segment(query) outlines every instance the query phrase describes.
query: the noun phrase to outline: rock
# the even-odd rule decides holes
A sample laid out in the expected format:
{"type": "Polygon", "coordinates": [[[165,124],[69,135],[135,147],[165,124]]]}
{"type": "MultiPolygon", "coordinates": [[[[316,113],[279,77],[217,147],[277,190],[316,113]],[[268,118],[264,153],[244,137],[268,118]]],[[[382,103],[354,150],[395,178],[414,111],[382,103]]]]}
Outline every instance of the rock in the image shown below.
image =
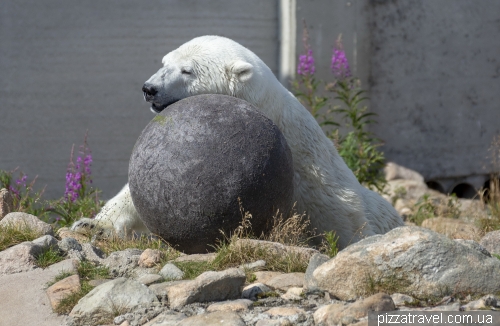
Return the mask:
{"type": "Polygon", "coordinates": [[[405,226],[394,229],[383,235],[377,235],[369,237],[344,249],[334,258],[314,270],[313,277],[319,288],[342,300],[353,300],[369,292],[368,283],[379,290],[392,289],[401,293],[419,297],[442,297],[443,292],[458,292],[465,291],[479,294],[496,293],[500,290],[500,259],[492,258],[478,250],[462,244],[425,228],[405,226]]]}
{"type": "MultiPolygon", "coordinates": [[[[277,325],[283,325],[290,326],[299,324],[306,320],[305,313],[303,309],[295,307],[274,307],[264,312],[264,314],[279,319],[277,320],[281,322],[277,325]]],[[[273,325],[273,323],[269,324],[262,324],[265,325],[273,325]]]]}
{"type": "Polygon", "coordinates": [[[32,242],[34,245],[42,247],[44,249],[53,248],[57,248],[58,243],[57,239],[50,235],[44,235],[32,241],[32,242]]]}
{"type": "Polygon", "coordinates": [[[57,236],[61,238],[62,239],[69,237],[73,238],[82,243],[90,241],[90,239],[86,236],[80,233],[73,231],[72,231],[67,227],[63,227],[57,230],[57,236]]]}
{"type": "Polygon", "coordinates": [[[262,260],[259,260],[252,263],[248,263],[240,265],[239,268],[241,268],[245,270],[253,270],[260,269],[266,266],[266,261],[262,260]]]}
{"type": "Polygon", "coordinates": [[[184,272],[181,270],[175,265],[171,263],[166,263],[160,271],[159,274],[160,275],[166,280],[181,280],[184,276],[184,272]]]}
{"type": "Polygon", "coordinates": [[[344,325],[353,324],[368,316],[368,312],[373,311],[377,312],[384,311],[390,311],[397,310],[390,296],[384,293],[379,293],[362,300],[360,300],[348,305],[336,304],[327,305],[320,308],[314,313],[314,319],[315,323],[327,326],[340,324],[344,325]]]}
{"type": "Polygon", "coordinates": [[[72,275],[61,280],[50,286],[46,291],[48,297],[52,307],[55,310],[58,306],[61,300],[73,293],[80,291],[81,287],[80,283],[80,279],[78,275],[72,275]]]}
{"type": "Polygon", "coordinates": [[[259,293],[264,293],[273,291],[269,287],[262,283],[253,283],[243,288],[242,295],[241,297],[245,299],[256,300],[259,293]]]}
{"type": "Polygon", "coordinates": [[[143,325],[144,326],[177,326],[181,320],[188,318],[185,314],[172,311],[167,311],[162,313],[153,319],[149,322],[143,325]]]}
{"type": "Polygon", "coordinates": [[[121,277],[105,283],[98,286],[89,292],[86,296],[79,300],[78,304],[73,308],[69,315],[81,324],[95,324],[104,323],[113,318],[115,313],[128,311],[140,305],[146,306],[158,301],[153,292],[145,286],[136,281],[121,277]]]}
{"type": "Polygon", "coordinates": [[[272,316],[285,316],[287,317],[305,313],[306,312],[302,309],[298,308],[282,307],[275,307],[266,311],[265,314],[272,316]]]}
{"type": "Polygon", "coordinates": [[[491,254],[482,246],[478,243],[472,240],[458,239],[454,239],[454,241],[479,252],[489,257],[491,257],[491,254]]]}
{"type": "Polygon", "coordinates": [[[108,282],[112,280],[110,279],[94,279],[89,281],[89,285],[90,285],[94,287],[96,287],[100,285],[108,282]]]}
{"type": "Polygon", "coordinates": [[[329,260],[330,260],[330,257],[326,255],[318,253],[317,253],[313,255],[312,255],[309,261],[308,266],[305,273],[304,280],[304,286],[306,290],[310,292],[317,291],[318,289],[317,285],[314,280],[312,276],[314,271],[318,267],[329,260]]]}
{"type": "Polygon", "coordinates": [[[82,252],[86,260],[96,263],[103,263],[105,256],[104,252],[102,251],[98,248],[89,243],[83,243],[82,246],[82,252]]]}
{"type": "Polygon", "coordinates": [[[384,168],[385,179],[388,181],[399,179],[409,180],[413,180],[419,182],[424,183],[424,179],[422,175],[415,171],[405,167],[399,165],[393,162],[388,162],[384,168]]]}
{"type": "Polygon", "coordinates": [[[496,308],[500,307],[500,301],[496,296],[492,295],[487,295],[485,296],[484,296],[478,300],[472,301],[465,305],[461,307],[460,311],[486,310],[490,307],[496,308]]]}
{"type": "Polygon", "coordinates": [[[227,270],[219,272],[208,271],[203,273],[194,280],[179,284],[174,285],[168,289],[168,297],[171,309],[178,309],[187,304],[195,302],[220,301],[224,300],[237,299],[241,297],[241,288],[246,280],[245,275],[242,270],[236,268],[232,268],[227,270]]]}
{"type": "Polygon", "coordinates": [[[256,278],[255,282],[261,283],[265,283],[271,279],[279,275],[280,275],[284,274],[282,272],[264,271],[260,271],[252,273],[256,276],[256,278]]]}
{"type": "Polygon", "coordinates": [[[232,326],[245,326],[244,322],[239,316],[239,315],[233,312],[220,311],[206,314],[189,317],[183,320],[176,325],[181,326],[198,326],[202,325],[207,326],[223,325],[232,326]]]}
{"type": "Polygon", "coordinates": [[[14,207],[13,201],[13,197],[12,196],[8,190],[4,188],[0,189],[0,220],[1,220],[8,214],[13,211],[14,207]]]}
{"type": "Polygon", "coordinates": [[[155,266],[159,264],[163,256],[163,254],[160,250],[156,250],[150,249],[149,248],[145,250],[144,250],[140,256],[139,258],[138,265],[141,267],[146,268],[150,268],[155,266]]]}
{"type": "Polygon", "coordinates": [[[238,299],[236,300],[219,302],[212,304],[211,305],[207,307],[207,312],[223,311],[227,311],[238,312],[246,311],[252,308],[253,302],[253,301],[246,299],[238,299]]]}
{"type": "Polygon", "coordinates": [[[80,243],[74,238],[70,237],[66,237],[61,239],[62,240],[58,242],[59,251],[60,250],[63,252],[68,252],[69,250],[82,251],[82,247],[80,243]]]}
{"type": "Polygon", "coordinates": [[[319,253],[317,250],[310,248],[294,246],[287,246],[280,243],[268,241],[251,239],[238,239],[234,244],[235,248],[242,247],[246,250],[252,251],[257,250],[267,249],[269,254],[282,256],[285,255],[294,255],[302,259],[309,260],[314,254],[319,253]]]}
{"type": "Polygon", "coordinates": [[[266,285],[274,289],[277,289],[285,291],[292,287],[303,287],[304,283],[304,279],[305,273],[286,273],[288,274],[283,274],[276,276],[269,280],[265,282],[266,285]]]}
{"type": "MultiPolygon", "coordinates": [[[[45,291],[47,287],[47,283],[53,281],[56,276],[63,272],[76,273],[76,266],[72,260],[67,259],[58,263],[51,265],[44,269],[40,268],[24,272],[5,275],[0,275],[0,325],[5,326],[24,325],[51,326],[56,326],[66,325],[67,316],[58,315],[53,312],[49,299],[45,291]]],[[[1,262],[0,266],[3,266],[1,262]]]]}
{"type": "Polygon", "coordinates": [[[500,255],[500,230],[496,230],[498,231],[493,231],[488,233],[480,240],[479,244],[482,246],[491,253],[493,254],[500,255]]]}
{"type": "Polygon", "coordinates": [[[218,254],[214,253],[207,253],[205,254],[197,254],[183,255],[173,260],[173,262],[212,262],[218,254]]]}
{"type": "Polygon", "coordinates": [[[168,295],[168,292],[171,287],[175,285],[191,282],[190,280],[183,280],[179,281],[172,281],[153,284],[149,285],[149,287],[155,294],[160,300],[161,297],[161,301],[165,301],[168,295]]]}
{"type": "Polygon", "coordinates": [[[395,293],[391,295],[391,297],[393,301],[396,306],[402,306],[407,304],[405,303],[411,303],[415,301],[416,300],[412,297],[411,296],[399,293],[395,293]]]}
{"type": "Polygon", "coordinates": [[[163,277],[157,274],[144,274],[137,278],[137,281],[145,285],[150,285],[158,282],[162,280],[163,278],[163,277]]]}
{"type": "Polygon", "coordinates": [[[260,234],[270,227],[269,218],[278,211],[289,213],[293,204],[293,166],[291,153],[284,137],[276,125],[250,104],[234,97],[212,94],[189,97],[173,104],[156,116],[145,128],[136,143],[129,164],[129,184],[132,200],[147,228],[185,253],[203,253],[214,250],[212,246],[221,236],[221,230],[228,234],[236,229],[241,222],[240,201],[244,210],[252,214],[252,229],[255,234],[260,234]]]}
{"type": "Polygon", "coordinates": [[[296,300],[301,300],[302,298],[301,296],[303,292],[303,288],[301,287],[290,287],[285,294],[281,295],[281,298],[291,301],[296,300]]]}
{"type": "Polygon", "coordinates": [[[131,276],[134,268],[138,267],[138,262],[143,250],[133,249],[127,249],[123,251],[117,251],[112,253],[106,258],[102,262],[103,265],[109,268],[110,274],[112,277],[116,277],[131,276]]]}
{"type": "Polygon", "coordinates": [[[23,272],[32,270],[36,268],[36,259],[35,257],[43,251],[43,247],[36,245],[31,242],[24,242],[19,244],[0,252],[0,274],[9,274],[23,272]]]}
{"type": "Polygon", "coordinates": [[[445,235],[453,239],[468,239],[473,240],[477,238],[480,231],[476,226],[471,223],[462,220],[449,218],[435,217],[437,218],[433,218],[427,219],[422,222],[422,227],[424,227],[445,235]]]}
{"type": "Polygon", "coordinates": [[[8,225],[20,228],[28,227],[36,232],[41,235],[54,235],[54,233],[51,225],[42,221],[35,216],[30,214],[19,212],[13,212],[6,215],[0,222],[0,226],[6,226],[8,225]]]}
{"type": "Polygon", "coordinates": [[[427,194],[433,197],[442,198],[446,198],[445,195],[437,191],[428,188],[424,182],[412,180],[398,179],[388,181],[386,188],[384,190],[390,198],[402,198],[406,200],[417,200],[426,194],[427,194]]]}

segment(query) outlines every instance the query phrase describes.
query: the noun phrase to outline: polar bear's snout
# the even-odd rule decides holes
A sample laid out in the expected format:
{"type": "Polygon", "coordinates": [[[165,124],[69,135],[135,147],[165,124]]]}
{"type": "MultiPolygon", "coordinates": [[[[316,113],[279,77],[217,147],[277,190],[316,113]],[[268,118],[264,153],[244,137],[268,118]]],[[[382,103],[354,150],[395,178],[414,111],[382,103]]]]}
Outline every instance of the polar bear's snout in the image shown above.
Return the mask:
{"type": "Polygon", "coordinates": [[[150,102],[154,99],[154,97],[158,92],[158,91],[155,86],[151,84],[146,82],[143,86],[142,89],[145,101],[150,102]]]}

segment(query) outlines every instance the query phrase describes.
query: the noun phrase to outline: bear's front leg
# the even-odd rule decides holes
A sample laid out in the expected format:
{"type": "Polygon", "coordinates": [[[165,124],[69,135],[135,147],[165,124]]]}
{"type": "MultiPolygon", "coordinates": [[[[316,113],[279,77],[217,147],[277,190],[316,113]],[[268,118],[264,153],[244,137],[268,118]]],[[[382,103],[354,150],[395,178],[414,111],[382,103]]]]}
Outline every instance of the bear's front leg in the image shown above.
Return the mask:
{"type": "Polygon", "coordinates": [[[97,232],[109,235],[113,233],[123,238],[135,234],[137,235],[150,233],[140,218],[138,213],[135,208],[132,201],[128,185],[127,183],[115,197],[108,201],[94,219],[84,218],[77,221],[72,225],[71,230],[81,233],[97,232]]]}

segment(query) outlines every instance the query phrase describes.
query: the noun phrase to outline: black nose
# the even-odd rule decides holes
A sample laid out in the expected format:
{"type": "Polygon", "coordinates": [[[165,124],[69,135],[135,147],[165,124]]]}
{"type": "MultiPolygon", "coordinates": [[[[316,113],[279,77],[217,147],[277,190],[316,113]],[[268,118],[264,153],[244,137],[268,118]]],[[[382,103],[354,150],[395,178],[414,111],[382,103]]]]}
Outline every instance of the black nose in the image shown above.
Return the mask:
{"type": "Polygon", "coordinates": [[[158,91],[153,85],[145,83],[142,88],[142,90],[146,95],[153,96],[156,94],[157,94],[158,91]]]}

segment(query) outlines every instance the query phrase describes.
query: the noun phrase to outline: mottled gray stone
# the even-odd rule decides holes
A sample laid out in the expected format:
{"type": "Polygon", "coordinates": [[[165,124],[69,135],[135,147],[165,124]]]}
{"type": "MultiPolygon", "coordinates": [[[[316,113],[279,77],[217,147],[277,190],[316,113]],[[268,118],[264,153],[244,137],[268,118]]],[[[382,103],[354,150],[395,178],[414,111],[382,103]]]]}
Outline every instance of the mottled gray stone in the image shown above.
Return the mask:
{"type": "Polygon", "coordinates": [[[189,317],[181,321],[177,326],[197,326],[201,325],[208,326],[224,325],[231,326],[245,326],[245,323],[238,314],[233,312],[219,311],[216,312],[200,315],[189,317]]]}
{"type": "Polygon", "coordinates": [[[163,277],[157,274],[144,274],[137,278],[137,281],[145,285],[150,285],[158,282],[162,280],[163,278],[163,277]]]}
{"type": "Polygon", "coordinates": [[[5,188],[1,188],[3,189],[0,189],[0,220],[1,220],[9,213],[13,211],[13,198],[9,191],[5,188]]]}
{"type": "Polygon", "coordinates": [[[189,97],[169,106],[153,119],[143,131],[134,148],[129,165],[129,185],[134,205],[148,229],[186,253],[203,253],[214,250],[212,246],[221,236],[220,229],[230,234],[242,220],[239,203],[252,214],[252,228],[256,235],[270,227],[270,218],[278,210],[286,214],[291,209],[293,202],[293,166],[291,153],[284,137],[275,124],[246,101],[228,96],[211,94],[189,97]]]}
{"type": "Polygon", "coordinates": [[[126,311],[134,308],[140,305],[149,305],[158,301],[154,293],[144,285],[134,280],[123,278],[118,278],[102,284],[91,290],[88,294],[78,301],[78,303],[72,310],[69,315],[82,324],[98,324],[110,318],[117,310],[126,311]]]}
{"type": "Polygon", "coordinates": [[[198,302],[219,301],[224,300],[237,299],[241,297],[241,288],[245,281],[245,275],[241,269],[236,268],[232,268],[219,272],[210,271],[202,274],[195,279],[191,281],[181,283],[171,286],[168,290],[168,300],[172,309],[178,309],[189,303],[198,302]]]}
{"type": "Polygon", "coordinates": [[[63,238],[58,244],[59,249],[64,252],[68,252],[70,250],[80,251],[82,250],[82,246],[81,245],[76,239],[69,237],[65,238],[63,238]]]}
{"type": "Polygon", "coordinates": [[[128,249],[111,253],[108,257],[101,261],[103,265],[109,268],[110,275],[113,277],[131,276],[134,268],[138,267],[138,263],[142,250],[134,249],[128,249]]]}
{"type": "Polygon", "coordinates": [[[481,247],[474,242],[468,241],[454,241],[443,235],[424,228],[412,226],[395,228],[384,235],[372,236],[350,246],[338,253],[336,257],[321,265],[314,271],[313,276],[319,288],[342,300],[352,300],[364,295],[368,291],[367,284],[367,276],[382,286],[388,281],[391,287],[399,287],[398,292],[418,297],[426,296],[441,297],[448,292],[468,291],[477,294],[497,293],[500,289],[500,260],[487,254],[481,247]]]}
{"type": "Polygon", "coordinates": [[[58,242],[56,238],[50,235],[44,235],[32,241],[32,243],[45,249],[52,248],[57,248],[57,246],[58,242]]]}
{"type": "Polygon", "coordinates": [[[23,242],[0,252],[0,274],[9,274],[23,272],[32,270],[36,268],[36,261],[35,257],[43,251],[43,247],[36,245],[31,242],[23,242]]]}
{"type": "Polygon", "coordinates": [[[262,283],[253,283],[243,288],[242,295],[241,297],[245,299],[256,300],[258,294],[273,291],[269,287],[262,283]]]}
{"type": "Polygon", "coordinates": [[[180,280],[183,278],[184,274],[177,266],[171,263],[168,263],[163,266],[163,268],[159,271],[159,275],[163,277],[166,280],[180,280]]]}
{"type": "Polygon", "coordinates": [[[311,292],[319,290],[318,289],[317,285],[315,282],[314,278],[312,277],[314,270],[321,265],[331,259],[330,258],[330,257],[326,255],[319,253],[315,253],[310,259],[305,273],[304,280],[304,287],[307,291],[311,292]]]}
{"type": "Polygon", "coordinates": [[[53,229],[51,225],[42,221],[37,217],[33,215],[21,212],[11,212],[4,217],[0,222],[0,226],[6,226],[8,225],[18,227],[27,227],[33,230],[41,235],[54,235],[53,229]]]}
{"type": "Polygon", "coordinates": [[[479,242],[481,246],[482,246],[491,253],[493,254],[500,255],[500,230],[496,230],[498,231],[493,231],[486,234],[479,242]]]}

